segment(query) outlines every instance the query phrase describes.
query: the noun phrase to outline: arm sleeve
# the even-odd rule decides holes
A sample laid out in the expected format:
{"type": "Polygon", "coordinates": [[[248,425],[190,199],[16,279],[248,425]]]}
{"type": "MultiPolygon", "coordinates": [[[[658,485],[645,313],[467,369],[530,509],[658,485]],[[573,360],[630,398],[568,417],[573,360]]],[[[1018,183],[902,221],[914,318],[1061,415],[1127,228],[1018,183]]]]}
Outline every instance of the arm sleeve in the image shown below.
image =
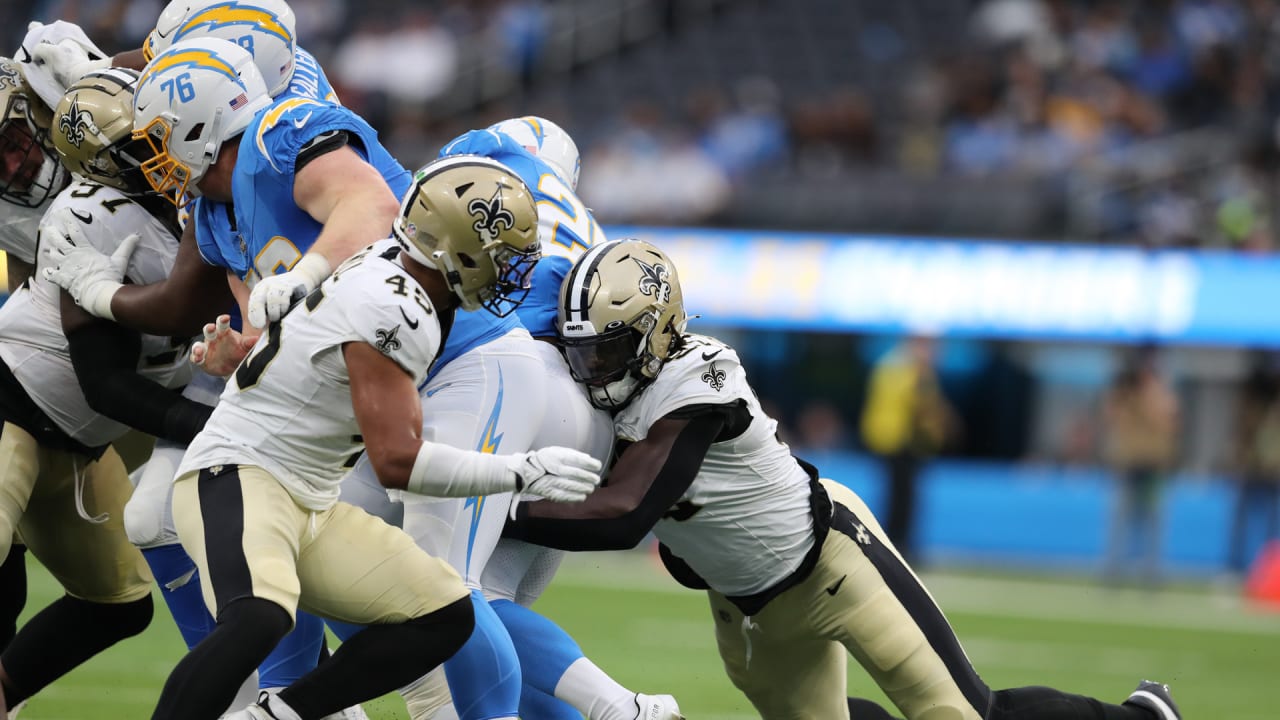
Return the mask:
{"type": "Polygon", "coordinates": [[[726,422],[724,413],[713,408],[690,416],[673,417],[676,413],[663,418],[645,440],[628,447],[612,470],[607,486],[596,491],[585,502],[576,504],[525,503],[518,506],[516,519],[507,525],[506,536],[545,546],[574,551],[627,549],[636,546],[692,484],[711,445],[721,434],[726,422]]]}
{"type": "Polygon", "coordinates": [[[158,437],[186,445],[199,433],[212,412],[211,407],[182,397],[180,393],[165,388],[137,374],[136,369],[141,349],[140,337],[137,333],[110,322],[92,322],[72,331],[68,336],[72,361],[81,389],[92,409],[117,421],[158,437]]]}

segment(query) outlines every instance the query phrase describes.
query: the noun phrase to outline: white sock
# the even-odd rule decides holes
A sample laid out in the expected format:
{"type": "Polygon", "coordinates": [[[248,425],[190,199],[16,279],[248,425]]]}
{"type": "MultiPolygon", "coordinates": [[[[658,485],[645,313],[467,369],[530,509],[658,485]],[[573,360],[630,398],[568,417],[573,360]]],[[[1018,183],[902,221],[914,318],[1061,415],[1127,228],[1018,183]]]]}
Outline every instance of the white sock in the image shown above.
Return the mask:
{"type": "Polygon", "coordinates": [[[584,657],[571,664],[557,683],[554,695],[584,714],[590,720],[635,720],[637,712],[635,693],[620,685],[590,660],[584,657]]]}

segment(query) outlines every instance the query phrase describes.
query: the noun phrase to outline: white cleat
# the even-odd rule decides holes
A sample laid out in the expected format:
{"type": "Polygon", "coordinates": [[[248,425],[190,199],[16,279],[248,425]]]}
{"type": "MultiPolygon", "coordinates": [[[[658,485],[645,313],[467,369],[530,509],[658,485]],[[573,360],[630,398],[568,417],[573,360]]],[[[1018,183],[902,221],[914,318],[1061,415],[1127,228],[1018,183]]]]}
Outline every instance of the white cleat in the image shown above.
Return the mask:
{"type": "Polygon", "coordinates": [[[638,709],[636,720],[685,720],[674,697],[670,695],[648,695],[637,693],[635,701],[638,709]]]}

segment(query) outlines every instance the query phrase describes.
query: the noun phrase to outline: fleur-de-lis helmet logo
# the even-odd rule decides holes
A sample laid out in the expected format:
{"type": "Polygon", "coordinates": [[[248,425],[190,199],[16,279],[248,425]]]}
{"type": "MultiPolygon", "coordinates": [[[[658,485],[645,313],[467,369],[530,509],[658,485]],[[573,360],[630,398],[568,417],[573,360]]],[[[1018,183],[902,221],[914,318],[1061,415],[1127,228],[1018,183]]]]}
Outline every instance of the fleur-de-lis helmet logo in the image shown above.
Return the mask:
{"type": "Polygon", "coordinates": [[[59,130],[75,148],[80,148],[85,138],[86,132],[94,129],[93,119],[89,112],[80,110],[77,99],[73,99],[66,113],[62,114],[59,119],[59,130]]]}
{"type": "Polygon", "coordinates": [[[657,301],[670,302],[671,288],[668,269],[661,263],[648,264],[638,258],[632,257],[640,268],[642,273],[639,283],[638,289],[641,294],[654,297],[657,301]]]}
{"type": "Polygon", "coordinates": [[[515,219],[514,214],[503,206],[502,194],[503,190],[502,184],[498,184],[492,197],[486,201],[481,198],[474,198],[468,205],[468,212],[477,220],[472,225],[484,244],[494,241],[503,230],[509,230],[514,227],[515,219]]]}

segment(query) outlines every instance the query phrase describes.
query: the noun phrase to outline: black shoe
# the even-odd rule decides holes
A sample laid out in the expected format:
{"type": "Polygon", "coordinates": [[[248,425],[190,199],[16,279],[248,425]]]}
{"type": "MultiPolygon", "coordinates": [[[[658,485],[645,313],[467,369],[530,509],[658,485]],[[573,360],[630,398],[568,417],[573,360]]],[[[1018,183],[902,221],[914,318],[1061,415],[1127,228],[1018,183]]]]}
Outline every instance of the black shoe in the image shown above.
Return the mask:
{"type": "Polygon", "coordinates": [[[1149,711],[1159,720],[1182,720],[1181,714],[1172,698],[1168,685],[1153,681],[1143,680],[1122,704],[1136,706],[1149,711]]]}

